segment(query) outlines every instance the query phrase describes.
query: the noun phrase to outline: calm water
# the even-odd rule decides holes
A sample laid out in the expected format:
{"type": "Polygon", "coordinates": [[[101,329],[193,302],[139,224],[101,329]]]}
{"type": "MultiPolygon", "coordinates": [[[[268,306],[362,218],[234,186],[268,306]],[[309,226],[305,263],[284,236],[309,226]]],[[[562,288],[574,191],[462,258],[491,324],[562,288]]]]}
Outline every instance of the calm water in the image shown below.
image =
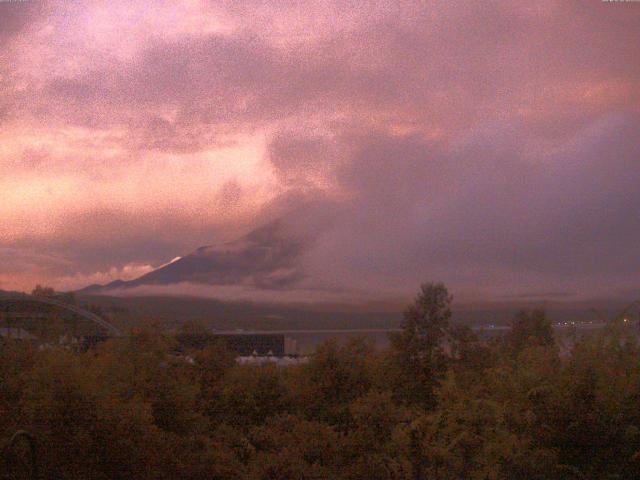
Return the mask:
{"type": "MultiPolygon", "coordinates": [[[[298,329],[294,330],[242,331],[242,333],[275,333],[282,334],[297,341],[299,354],[305,355],[313,352],[317,346],[329,340],[333,340],[342,345],[355,338],[363,338],[377,348],[385,348],[390,345],[389,335],[394,332],[399,332],[399,329],[345,329],[325,330],[298,329]]],[[[597,332],[604,327],[605,323],[576,323],[575,325],[567,324],[554,324],[554,331],[557,339],[562,343],[566,343],[567,338],[571,337],[573,333],[581,335],[597,332]]],[[[504,334],[510,328],[505,326],[485,326],[473,328],[479,336],[487,340],[504,334]]],[[[633,330],[637,332],[637,325],[629,325],[633,330]]],[[[225,333],[241,333],[235,331],[225,333]]]]}

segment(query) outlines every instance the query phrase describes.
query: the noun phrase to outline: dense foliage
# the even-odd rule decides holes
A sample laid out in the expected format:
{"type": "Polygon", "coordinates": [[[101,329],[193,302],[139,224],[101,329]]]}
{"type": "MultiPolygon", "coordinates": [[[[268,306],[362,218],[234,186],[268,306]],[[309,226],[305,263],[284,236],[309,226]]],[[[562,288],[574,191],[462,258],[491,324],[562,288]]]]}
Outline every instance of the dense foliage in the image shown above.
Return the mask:
{"type": "Polygon", "coordinates": [[[193,363],[176,354],[172,337],[146,332],[107,342],[80,355],[61,348],[39,349],[9,342],[0,348],[0,430],[7,436],[21,427],[32,432],[38,441],[41,477],[54,479],[462,479],[639,479],[640,473],[640,347],[628,328],[612,325],[596,335],[576,340],[571,348],[561,348],[554,340],[550,324],[541,311],[518,315],[509,334],[492,342],[480,341],[470,330],[449,325],[451,298],[442,285],[425,285],[405,314],[404,332],[393,339],[389,351],[377,351],[361,340],[342,345],[332,342],[320,346],[308,364],[285,368],[237,365],[232,355],[219,345],[194,353],[193,363]]]}

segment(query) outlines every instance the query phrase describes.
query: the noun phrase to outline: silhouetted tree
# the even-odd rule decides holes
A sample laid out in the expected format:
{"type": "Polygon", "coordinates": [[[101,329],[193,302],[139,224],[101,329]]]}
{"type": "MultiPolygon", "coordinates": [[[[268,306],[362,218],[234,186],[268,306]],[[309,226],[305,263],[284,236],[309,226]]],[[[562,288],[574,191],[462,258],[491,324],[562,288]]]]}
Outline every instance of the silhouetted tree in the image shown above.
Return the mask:
{"type": "Polygon", "coordinates": [[[548,346],[554,344],[553,332],[551,324],[544,311],[540,310],[535,310],[531,312],[525,311],[519,312],[512,322],[510,332],[506,335],[505,339],[507,343],[513,350],[517,352],[530,345],[548,346]]]}
{"type": "Polygon", "coordinates": [[[56,292],[53,288],[45,286],[38,284],[32,291],[31,293],[33,296],[49,298],[57,300],[71,305],[76,305],[76,300],[74,292],[56,292]]]}
{"type": "Polygon", "coordinates": [[[444,343],[449,327],[449,321],[452,315],[451,308],[452,297],[442,283],[424,283],[413,303],[406,310],[403,317],[401,333],[391,338],[402,380],[402,393],[409,402],[416,402],[432,408],[435,401],[434,390],[446,369],[446,357],[444,353],[444,343]]]}

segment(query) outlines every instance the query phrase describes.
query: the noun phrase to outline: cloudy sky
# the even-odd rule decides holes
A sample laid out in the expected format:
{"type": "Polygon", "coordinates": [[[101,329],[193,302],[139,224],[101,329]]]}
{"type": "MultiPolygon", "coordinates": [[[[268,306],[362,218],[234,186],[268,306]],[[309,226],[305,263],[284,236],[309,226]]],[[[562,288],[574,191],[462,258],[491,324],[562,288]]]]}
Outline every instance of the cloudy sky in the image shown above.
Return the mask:
{"type": "Polygon", "coordinates": [[[385,296],[412,294],[422,280],[443,280],[461,298],[509,298],[544,295],[570,298],[635,294],[640,287],[640,3],[560,0],[492,1],[170,0],[55,1],[31,0],[0,3],[0,289],[29,289],[39,281],[65,290],[117,278],[130,279],[202,246],[234,238],[278,216],[318,234],[304,259],[307,284],[385,296]]]}

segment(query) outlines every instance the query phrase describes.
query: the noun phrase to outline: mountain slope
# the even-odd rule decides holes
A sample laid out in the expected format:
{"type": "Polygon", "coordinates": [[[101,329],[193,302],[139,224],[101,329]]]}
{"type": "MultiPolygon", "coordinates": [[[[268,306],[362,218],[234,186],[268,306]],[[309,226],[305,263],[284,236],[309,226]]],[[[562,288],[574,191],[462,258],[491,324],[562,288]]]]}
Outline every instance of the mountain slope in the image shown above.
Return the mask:
{"type": "Polygon", "coordinates": [[[294,284],[302,278],[298,263],[299,258],[305,247],[307,239],[292,234],[282,221],[278,220],[259,228],[236,240],[218,245],[204,246],[189,254],[131,281],[117,280],[106,285],[91,285],[77,292],[86,294],[97,293],[107,293],[116,289],[128,289],[141,286],[178,284],[184,282],[209,285],[250,285],[262,288],[279,288],[294,284]]]}

